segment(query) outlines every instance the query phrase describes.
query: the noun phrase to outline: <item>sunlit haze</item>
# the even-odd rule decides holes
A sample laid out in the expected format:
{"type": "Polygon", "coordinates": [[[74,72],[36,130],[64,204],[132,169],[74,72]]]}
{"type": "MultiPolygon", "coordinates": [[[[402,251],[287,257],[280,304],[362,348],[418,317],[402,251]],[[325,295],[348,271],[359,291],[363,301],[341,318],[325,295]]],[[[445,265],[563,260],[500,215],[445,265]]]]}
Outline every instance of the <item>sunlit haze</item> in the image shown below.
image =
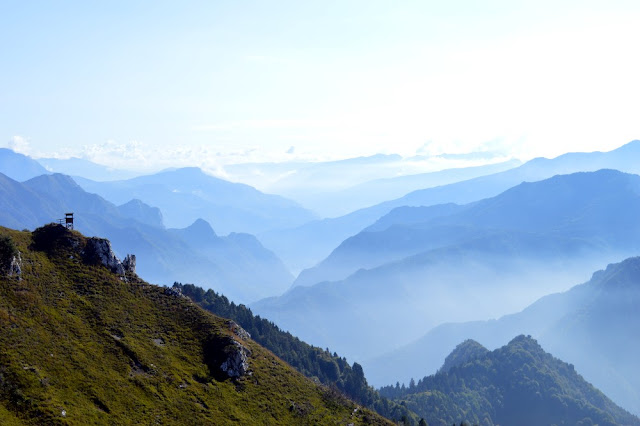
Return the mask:
{"type": "Polygon", "coordinates": [[[417,1],[211,2],[1,2],[0,7],[0,42],[3,65],[0,70],[0,129],[3,145],[36,158],[77,156],[110,166],[142,170],[191,165],[217,170],[231,163],[337,159],[385,153],[406,156],[487,151],[506,158],[552,157],[570,151],[610,150],[638,137],[637,119],[640,115],[639,57],[637,52],[640,3],[631,1],[588,2],[582,1],[457,1],[451,2],[417,1]]]}

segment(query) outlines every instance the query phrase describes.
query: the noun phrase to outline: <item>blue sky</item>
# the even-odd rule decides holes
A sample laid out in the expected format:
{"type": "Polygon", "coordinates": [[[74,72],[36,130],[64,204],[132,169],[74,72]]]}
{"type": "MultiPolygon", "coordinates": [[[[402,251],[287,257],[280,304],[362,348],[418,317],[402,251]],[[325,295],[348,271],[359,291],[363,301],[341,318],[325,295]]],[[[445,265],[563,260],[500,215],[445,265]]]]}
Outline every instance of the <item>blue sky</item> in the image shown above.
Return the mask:
{"type": "Polygon", "coordinates": [[[0,0],[0,134],[5,145],[34,156],[80,155],[104,163],[123,166],[212,165],[233,162],[340,158],[378,153],[429,154],[493,150],[525,159],[540,155],[553,156],[569,151],[609,150],[639,137],[640,91],[638,44],[639,40],[640,2],[486,1],[235,1],[165,2],[155,1],[64,2],[0,0]]]}

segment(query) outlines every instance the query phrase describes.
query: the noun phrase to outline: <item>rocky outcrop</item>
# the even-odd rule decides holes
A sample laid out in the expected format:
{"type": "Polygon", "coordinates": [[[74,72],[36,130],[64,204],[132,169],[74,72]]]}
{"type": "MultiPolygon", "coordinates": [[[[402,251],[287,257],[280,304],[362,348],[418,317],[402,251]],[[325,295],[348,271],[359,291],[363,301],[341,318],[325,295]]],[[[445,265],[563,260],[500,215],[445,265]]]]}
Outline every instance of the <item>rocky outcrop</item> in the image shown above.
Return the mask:
{"type": "Polygon", "coordinates": [[[236,336],[241,339],[243,340],[247,340],[251,338],[251,337],[250,333],[245,330],[239,325],[234,321],[230,320],[227,323],[231,332],[236,336]]]}
{"type": "Polygon", "coordinates": [[[122,262],[122,264],[124,268],[126,273],[132,274],[136,274],[136,256],[132,254],[127,254],[122,262]]]}
{"type": "Polygon", "coordinates": [[[87,239],[83,254],[83,256],[86,262],[92,264],[100,264],[106,267],[111,271],[119,275],[126,275],[126,273],[135,273],[136,260],[134,255],[127,255],[124,262],[121,262],[117,257],[113,251],[109,240],[95,237],[92,237],[87,239]]]}
{"type": "Polygon", "coordinates": [[[234,340],[231,344],[225,347],[224,351],[226,358],[221,365],[220,368],[229,378],[237,378],[242,377],[249,373],[248,357],[251,355],[251,351],[246,347],[234,340]]]}
{"type": "Polygon", "coordinates": [[[17,255],[13,256],[8,270],[8,276],[11,277],[15,276],[16,277],[20,278],[22,271],[22,263],[21,254],[18,250],[17,255]]]}
{"type": "Polygon", "coordinates": [[[221,381],[229,379],[237,379],[251,374],[250,369],[249,359],[252,353],[248,346],[231,335],[221,335],[213,332],[203,343],[204,360],[209,368],[211,376],[217,380],[221,381]]]}

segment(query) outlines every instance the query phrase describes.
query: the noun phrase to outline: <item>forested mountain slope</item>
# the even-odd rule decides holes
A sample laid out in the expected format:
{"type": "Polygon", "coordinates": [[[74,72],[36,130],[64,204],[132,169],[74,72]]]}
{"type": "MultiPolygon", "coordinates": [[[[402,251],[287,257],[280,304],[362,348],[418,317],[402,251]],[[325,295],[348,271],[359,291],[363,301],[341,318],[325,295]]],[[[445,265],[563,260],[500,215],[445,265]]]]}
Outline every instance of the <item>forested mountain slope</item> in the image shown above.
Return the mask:
{"type": "Polygon", "coordinates": [[[574,425],[639,425],[640,420],[616,405],[602,393],[584,380],[576,371],[573,365],[560,361],[544,351],[534,339],[522,335],[517,337],[504,346],[491,352],[479,350],[467,356],[458,356],[455,352],[468,350],[468,344],[459,346],[449,357],[459,360],[435,375],[426,377],[408,387],[387,387],[380,390],[382,394],[403,403],[426,419],[429,425],[447,425],[464,421],[480,425],[514,425],[533,426],[559,424],[574,425]]]}

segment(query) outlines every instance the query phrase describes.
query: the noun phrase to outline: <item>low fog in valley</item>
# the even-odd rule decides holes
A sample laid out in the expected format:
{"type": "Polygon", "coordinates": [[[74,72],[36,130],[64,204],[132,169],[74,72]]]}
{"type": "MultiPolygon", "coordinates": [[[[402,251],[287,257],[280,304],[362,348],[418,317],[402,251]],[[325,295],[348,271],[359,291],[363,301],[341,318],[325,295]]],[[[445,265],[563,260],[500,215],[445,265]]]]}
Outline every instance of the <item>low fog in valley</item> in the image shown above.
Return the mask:
{"type": "Polygon", "coordinates": [[[605,3],[496,1],[413,2],[236,2],[85,3],[74,0],[63,4],[0,2],[0,216],[0,424],[124,424],[140,422],[221,424],[574,425],[640,425],[640,165],[638,20],[640,4],[619,0],[605,3]]]}

